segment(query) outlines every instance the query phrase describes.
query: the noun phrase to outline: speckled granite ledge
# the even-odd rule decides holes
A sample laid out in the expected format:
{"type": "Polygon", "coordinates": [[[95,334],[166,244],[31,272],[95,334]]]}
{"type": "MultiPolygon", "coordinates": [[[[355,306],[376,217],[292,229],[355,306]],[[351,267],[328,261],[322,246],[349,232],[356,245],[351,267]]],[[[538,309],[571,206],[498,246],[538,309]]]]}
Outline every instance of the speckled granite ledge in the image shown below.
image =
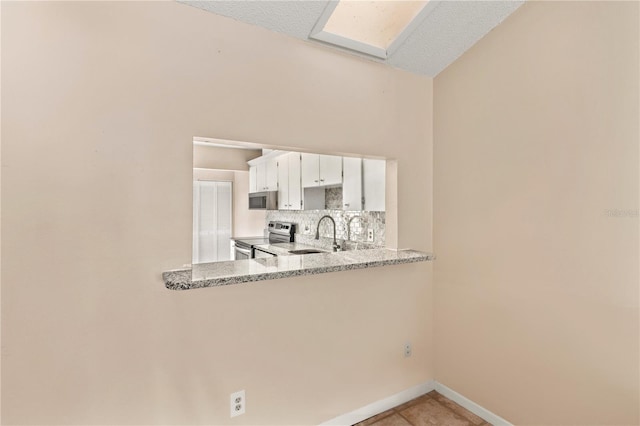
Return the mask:
{"type": "Polygon", "coordinates": [[[276,257],[200,264],[194,265],[192,269],[175,270],[162,273],[167,289],[182,290],[227,285],[253,281],[268,280],[340,271],[433,260],[433,255],[413,250],[370,249],[318,254],[280,256],[276,257]]]}

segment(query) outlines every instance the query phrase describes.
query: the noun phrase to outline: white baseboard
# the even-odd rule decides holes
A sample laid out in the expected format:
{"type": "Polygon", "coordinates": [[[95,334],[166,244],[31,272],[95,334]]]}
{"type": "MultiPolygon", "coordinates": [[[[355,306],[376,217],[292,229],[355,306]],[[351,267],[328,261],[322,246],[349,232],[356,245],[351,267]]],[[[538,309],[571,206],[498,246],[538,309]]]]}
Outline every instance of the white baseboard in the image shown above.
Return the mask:
{"type": "Polygon", "coordinates": [[[327,421],[320,424],[320,426],[338,425],[346,425],[350,426],[409,401],[433,390],[438,392],[448,398],[495,426],[514,426],[504,419],[449,388],[441,383],[432,380],[425,383],[417,385],[393,395],[327,421]]]}
{"type": "Polygon", "coordinates": [[[388,397],[365,406],[348,413],[344,414],[322,423],[320,426],[337,425],[353,425],[368,418],[388,410],[418,397],[435,389],[435,383],[433,380],[415,386],[388,397]]]}
{"type": "Polygon", "coordinates": [[[444,385],[438,382],[435,382],[435,390],[439,393],[460,405],[461,406],[480,417],[484,420],[495,426],[513,426],[513,425],[501,417],[488,410],[467,398],[444,385]]]}

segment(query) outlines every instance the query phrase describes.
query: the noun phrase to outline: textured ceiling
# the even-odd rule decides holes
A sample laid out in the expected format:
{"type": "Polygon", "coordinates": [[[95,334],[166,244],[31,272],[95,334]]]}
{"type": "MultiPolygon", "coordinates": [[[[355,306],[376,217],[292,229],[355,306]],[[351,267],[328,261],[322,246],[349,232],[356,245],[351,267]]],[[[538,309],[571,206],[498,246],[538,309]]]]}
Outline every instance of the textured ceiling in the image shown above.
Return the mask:
{"type": "MultiPolygon", "coordinates": [[[[388,59],[372,59],[408,71],[433,77],[444,69],[524,3],[524,0],[486,1],[443,1],[431,0],[434,4],[429,14],[388,59]]],[[[246,1],[196,1],[178,0],[182,3],[247,23],[256,25],[304,40],[310,40],[309,35],[329,1],[325,0],[304,0],[272,1],[268,0],[246,1]]]]}

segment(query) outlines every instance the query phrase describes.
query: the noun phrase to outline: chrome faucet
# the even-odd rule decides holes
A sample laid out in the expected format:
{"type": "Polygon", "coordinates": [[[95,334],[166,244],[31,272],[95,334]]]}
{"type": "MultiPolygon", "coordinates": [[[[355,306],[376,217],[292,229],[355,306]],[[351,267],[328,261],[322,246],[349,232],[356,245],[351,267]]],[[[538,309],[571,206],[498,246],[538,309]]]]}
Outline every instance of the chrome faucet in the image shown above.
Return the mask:
{"type": "Polygon", "coordinates": [[[351,222],[356,218],[361,220],[361,224],[362,222],[362,217],[360,216],[353,216],[348,220],[347,225],[347,240],[350,241],[351,241],[351,237],[350,239],[351,233],[351,222]]]}
{"type": "Polygon", "coordinates": [[[322,216],[318,222],[315,238],[317,240],[319,240],[320,235],[319,234],[319,228],[321,223],[323,219],[327,218],[330,219],[333,225],[333,251],[335,252],[339,250],[340,250],[340,245],[337,244],[336,235],[336,225],[335,221],[331,216],[328,215],[322,216]]]}

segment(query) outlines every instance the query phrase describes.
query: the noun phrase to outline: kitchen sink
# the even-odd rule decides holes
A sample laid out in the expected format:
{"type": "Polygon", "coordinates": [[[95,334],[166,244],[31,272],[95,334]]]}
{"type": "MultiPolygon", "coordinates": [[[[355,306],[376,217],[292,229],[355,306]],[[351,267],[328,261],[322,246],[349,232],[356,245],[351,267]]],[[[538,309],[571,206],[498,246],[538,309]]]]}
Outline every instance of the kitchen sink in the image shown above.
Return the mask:
{"type": "Polygon", "coordinates": [[[289,253],[297,255],[310,254],[326,253],[326,251],[319,250],[315,249],[300,249],[298,250],[290,250],[289,253]]]}

